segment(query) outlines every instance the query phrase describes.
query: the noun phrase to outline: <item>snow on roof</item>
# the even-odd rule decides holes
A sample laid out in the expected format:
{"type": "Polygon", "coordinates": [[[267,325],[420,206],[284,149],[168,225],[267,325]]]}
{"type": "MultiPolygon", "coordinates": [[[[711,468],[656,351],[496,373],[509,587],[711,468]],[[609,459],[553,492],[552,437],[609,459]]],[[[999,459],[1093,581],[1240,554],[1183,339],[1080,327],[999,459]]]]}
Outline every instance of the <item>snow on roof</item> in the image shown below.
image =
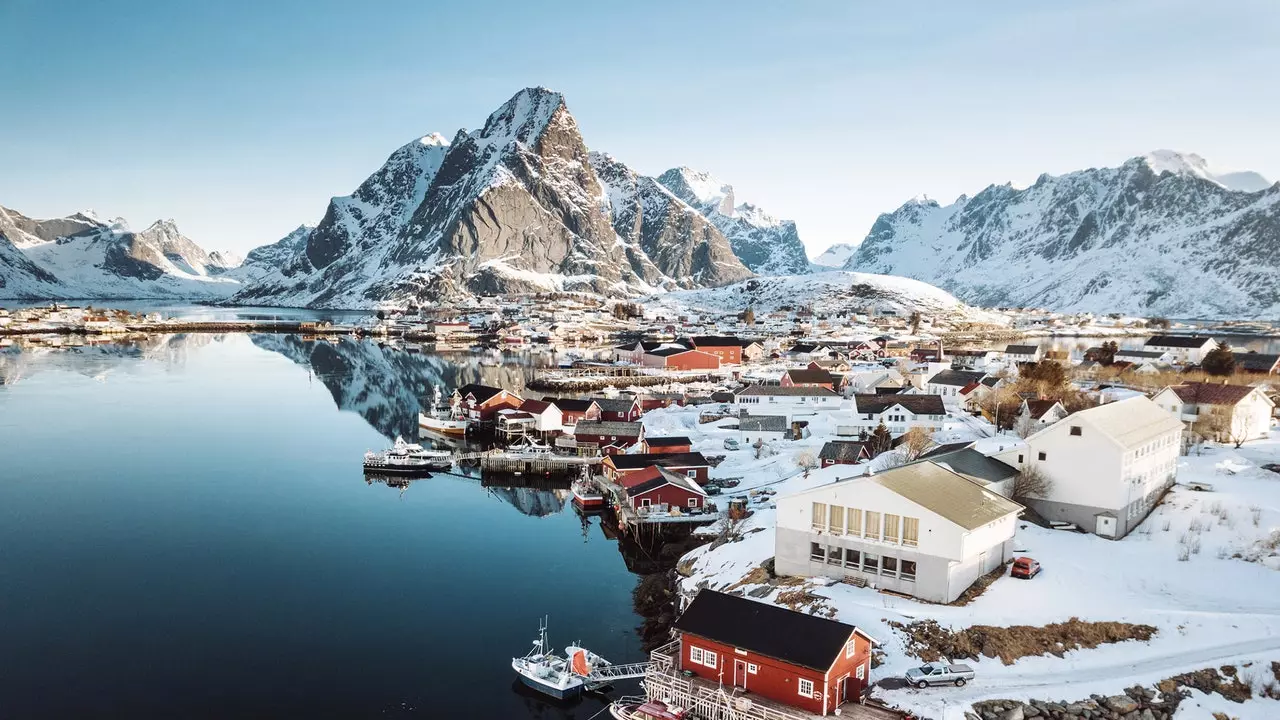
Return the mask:
{"type": "Polygon", "coordinates": [[[1126,448],[1132,448],[1142,445],[1158,436],[1183,429],[1182,424],[1177,418],[1144,396],[1136,396],[1079,411],[1046,428],[1045,432],[1064,423],[1077,423],[1084,420],[1126,448]]]}

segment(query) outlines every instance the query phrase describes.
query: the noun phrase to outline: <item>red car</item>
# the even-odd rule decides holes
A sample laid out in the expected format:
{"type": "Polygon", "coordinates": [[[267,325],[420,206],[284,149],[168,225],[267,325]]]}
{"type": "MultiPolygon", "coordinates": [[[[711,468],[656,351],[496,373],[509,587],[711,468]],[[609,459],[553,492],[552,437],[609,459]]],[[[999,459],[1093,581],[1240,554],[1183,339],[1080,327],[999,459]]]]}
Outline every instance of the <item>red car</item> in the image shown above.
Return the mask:
{"type": "Polygon", "coordinates": [[[1014,560],[1011,570],[1011,577],[1027,579],[1031,579],[1041,571],[1041,567],[1040,563],[1033,559],[1028,557],[1019,557],[1014,560]]]}

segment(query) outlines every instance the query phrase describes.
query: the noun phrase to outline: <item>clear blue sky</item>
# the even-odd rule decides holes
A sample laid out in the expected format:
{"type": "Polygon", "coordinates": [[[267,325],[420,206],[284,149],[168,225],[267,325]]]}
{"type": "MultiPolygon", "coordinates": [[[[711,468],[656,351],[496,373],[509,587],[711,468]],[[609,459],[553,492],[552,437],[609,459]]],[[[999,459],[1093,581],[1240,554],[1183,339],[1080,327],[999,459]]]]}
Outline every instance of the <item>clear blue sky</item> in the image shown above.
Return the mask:
{"type": "Polygon", "coordinates": [[[652,175],[681,164],[711,171],[774,215],[796,219],[810,252],[863,238],[876,216],[921,193],[946,201],[1005,180],[1024,185],[1041,173],[1110,165],[1160,146],[1199,153],[1223,169],[1252,169],[1280,179],[1280,83],[1280,1],[1080,0],[1053,3],[689,2],[331,2],[324,0],[253,2],[0,0],[0,98],[0,203],[37,217],[57,216],[88,207],[140,227],[167,216],[205,247],[246,250],[320,218],[330,196],[348,193],[399,145],[427,133],[478,127],[492,110],[523,86],[544,85],[563,92],[589,143],[652,175]]]}

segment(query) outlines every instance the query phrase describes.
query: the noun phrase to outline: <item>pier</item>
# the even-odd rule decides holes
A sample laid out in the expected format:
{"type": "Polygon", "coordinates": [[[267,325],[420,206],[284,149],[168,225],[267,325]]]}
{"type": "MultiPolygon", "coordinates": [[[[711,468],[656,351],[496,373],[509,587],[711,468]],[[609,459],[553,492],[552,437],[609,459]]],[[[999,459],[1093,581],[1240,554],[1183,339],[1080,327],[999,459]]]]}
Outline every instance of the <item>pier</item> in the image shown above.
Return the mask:
{"type": "Polygon", "coordinates": [[[575,455],[562,455],[551,453],[515,453],[505,450],[492,450],[455,454],[453,460],[455,464],[472,461],[478,462],[481,469],[494,472],[517,473],[563,473],[582,468],[600,464],[603,460],[601,456],[590,457],[575,455]]]}

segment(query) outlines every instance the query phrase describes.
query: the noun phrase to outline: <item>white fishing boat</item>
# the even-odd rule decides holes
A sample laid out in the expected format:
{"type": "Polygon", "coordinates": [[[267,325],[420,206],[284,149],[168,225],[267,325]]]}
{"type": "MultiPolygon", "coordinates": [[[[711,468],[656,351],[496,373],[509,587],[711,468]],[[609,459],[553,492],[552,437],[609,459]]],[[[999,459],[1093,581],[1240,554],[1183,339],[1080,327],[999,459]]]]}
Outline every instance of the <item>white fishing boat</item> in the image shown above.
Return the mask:
{"type": "Polygon", "coordinates": [[[402,437],[397,437],[393,445],[389,450],[381,452],[366,452],[364,458],[364,470],[369,473],[403,475],[419,475],[428,474],[432,470],[446,470],[452,466],[452,454],[447,451],[424,448],[420,445],[406,442],[402,437]]]}
{"type": "Polygon", "coordinates": [[[522,683],[533,689],[558,699],[570,699],[576,697],[585,689],[592,689],[607,684],[607,681],[594,680],[590,677],[594,672],[611,664],[598,655],[578,646],[568,646],[565,656],[557,655],[550,647],[547,632],[547,625],[545,618],[540,624],[540,634],[529,653],[524,656],[512,659],[512,666],[522,683]]]}
{"type": "Polygon", "coordinates": [[[433,400],[429,407],[423,412],[419,412],[419,424],[421,428],[444,435],[460,437],[465,436],[468,423],[467,419],[459,414],[455,408],[443,404],[439,386],[433,386],[433,400]]]}
{"type": "Polygon", "coordinates": [[[616,720],[684,720],[687,716],[684,710],[677,708],[673,708],[658,700],[647,700],[642,697],[624,697],[610,704],[609,709],[610,715],[616,720]]]}

